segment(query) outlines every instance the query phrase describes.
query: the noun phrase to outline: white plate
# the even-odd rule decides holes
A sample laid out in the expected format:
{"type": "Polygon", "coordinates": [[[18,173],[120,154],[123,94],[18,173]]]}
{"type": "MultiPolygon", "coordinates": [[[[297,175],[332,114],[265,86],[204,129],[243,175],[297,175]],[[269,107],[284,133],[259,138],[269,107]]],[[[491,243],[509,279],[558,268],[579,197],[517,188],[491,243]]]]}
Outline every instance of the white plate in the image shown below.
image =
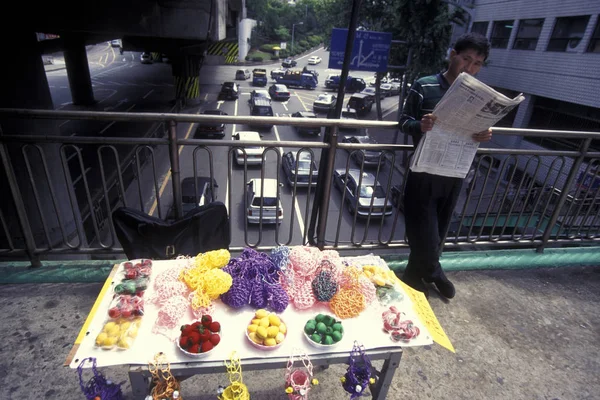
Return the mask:
{"type": "MultiPolygon", "coordinates": [[[[180,334],[177,338],[177,340],[176,344],[179,350],[185,354],[190,357],[197,358],[203,358],[211,354],[215,349],[221,342],[216,346],[213,347],[210,351],[201,353],[191,353],[184,349],[180,346],[179,339],[181,336],[180,334]]],[[[222,341],[222,326],[221,329],[218,333],[222,341]]],[[[199,320],[194,320],[189,324],[186,325],[190,325],[199,320]]]]}
{"type": "Polygon", "coordinates": [[[328,345],[317,343],[311,339],[309,335],[306,334],[306,332],[303,332],[304,337],[305,337],[309,344],[316,348],[321,349],[330,349],[334,348],[338,345],[339,345],[343,338],[343,333],[342,335],[342,339],[339,339],[341,340],[330,345],[328,345]]]}

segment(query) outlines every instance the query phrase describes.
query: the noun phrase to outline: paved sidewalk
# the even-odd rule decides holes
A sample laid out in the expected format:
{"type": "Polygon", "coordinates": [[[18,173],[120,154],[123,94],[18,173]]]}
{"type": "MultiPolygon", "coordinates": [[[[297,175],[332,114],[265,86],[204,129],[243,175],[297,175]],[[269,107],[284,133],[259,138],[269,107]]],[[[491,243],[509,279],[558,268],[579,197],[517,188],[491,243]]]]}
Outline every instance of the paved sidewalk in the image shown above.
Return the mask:
{"type": "MultiPolygon", "coordinates": [[[[456,349],[456,355],[436,345],[406,350],[395,376],[388,399],[598,399],[600,385],[600,267],[570,267],[557,269],[452,271],[447,274],[457,285],[457,297],[449,302],[432,295],[429,302],[456,349]]],[[[0,399],[82,399],[76,371],[62,365],[101,287],[99,283],[41,284],[1,285],[1,313],[5,317],[0,329],[3,340],[0,352],[0,399]]],[[[253,400],[286,399],[283,389],[284,370],[244,373],[244,381],[249,387],[253,400]]],[[[216,374],[188,379],[182,383],[182,394],[186,400],[215,398],[217,386],[227,384],[226,375],[216,374]]],[[[345,370],[343,366],[337,365],[316,374],[321,383],[309,395],[310,399],[349,399],[338,380],[345,370]]],[[[127,369],[123,367],[102,368],[107,377],[118,382],[127,380],[127,369]]],[[[128,382],[122,387],[127,398],[131,398],[131,390],[128,382]]]]}

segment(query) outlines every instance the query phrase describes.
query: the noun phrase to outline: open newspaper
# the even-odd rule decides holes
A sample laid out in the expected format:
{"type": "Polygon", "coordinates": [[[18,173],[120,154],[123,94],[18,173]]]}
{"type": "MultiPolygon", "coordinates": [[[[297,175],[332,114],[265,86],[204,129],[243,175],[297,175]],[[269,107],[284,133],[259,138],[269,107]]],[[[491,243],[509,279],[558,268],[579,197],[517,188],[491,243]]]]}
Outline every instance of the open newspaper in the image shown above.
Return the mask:
{"type": "Polygon", "coordinates": [[[438,175],[463,178],[467,175],[477,150],[479,143],[472,139],[472,134],[486,130],[494,125],[525,98],[522,94],[511,99],[491,88],[467,73],[461,73],[435,107],[433,114],[437,117],[433,129],[425,134],[418,145],[412,160],[410,170],[417,172],[425,172],[438,175]]]}

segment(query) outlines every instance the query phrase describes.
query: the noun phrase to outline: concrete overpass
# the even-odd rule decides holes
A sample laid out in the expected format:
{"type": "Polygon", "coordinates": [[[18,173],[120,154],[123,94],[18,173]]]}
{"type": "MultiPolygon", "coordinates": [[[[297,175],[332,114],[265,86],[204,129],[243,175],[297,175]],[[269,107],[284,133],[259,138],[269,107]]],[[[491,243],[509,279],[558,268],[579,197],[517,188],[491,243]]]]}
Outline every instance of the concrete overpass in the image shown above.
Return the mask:
{"type": "Polygon", "coordinates": [[[4,44],[11,56],[7,72],[3,74],[3,93],[0,97],[0,107],[29,108],[44,108],[49,109],[53,107],[40,55],[60,51],[64,51],[73,104],[87,105],[95,103],[91,82],[85,46],[119,38],[123,40],[123,49],[129,51],[146,51],[166,54],[172,62],[173,74],[178,91],[176,98],[192,103],[196,98],[189,98],[189,87],[198,84],[197,80],[206,50],[213,43],[229,37],[237,39],[238,24],[245,15],[245,0],[137,0],[127,1],[109,0],[85,2],[70,0],[59,0],[39,3],[17,2],[3,6],[2,25],[4,44]],[[35,32],[58,35],[57,39],[38,41],[35,32]]]}

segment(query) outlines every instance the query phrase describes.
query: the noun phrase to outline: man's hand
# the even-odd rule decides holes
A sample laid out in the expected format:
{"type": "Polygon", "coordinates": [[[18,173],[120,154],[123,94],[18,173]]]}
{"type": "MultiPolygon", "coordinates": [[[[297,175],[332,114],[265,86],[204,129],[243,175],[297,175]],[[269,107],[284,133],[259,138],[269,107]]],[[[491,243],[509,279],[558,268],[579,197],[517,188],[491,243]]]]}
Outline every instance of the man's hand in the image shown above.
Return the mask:
{"type": "Polygon", "coordinates": [[[486,142],[491,140],[492,136],[492,129],[490,128],[487,130],[483,131],[473,134],[472,137],[476,142],[486,142]]]}
{"type": "Polygon", "coordinates": [[[435,121],[437,117],[433,114],[429,113],[431,114],[425,114],[422,118],[420,122],[420,126],[421,130],[422,133],[426,133],[428,131],[432,130],[435,121]]]}

